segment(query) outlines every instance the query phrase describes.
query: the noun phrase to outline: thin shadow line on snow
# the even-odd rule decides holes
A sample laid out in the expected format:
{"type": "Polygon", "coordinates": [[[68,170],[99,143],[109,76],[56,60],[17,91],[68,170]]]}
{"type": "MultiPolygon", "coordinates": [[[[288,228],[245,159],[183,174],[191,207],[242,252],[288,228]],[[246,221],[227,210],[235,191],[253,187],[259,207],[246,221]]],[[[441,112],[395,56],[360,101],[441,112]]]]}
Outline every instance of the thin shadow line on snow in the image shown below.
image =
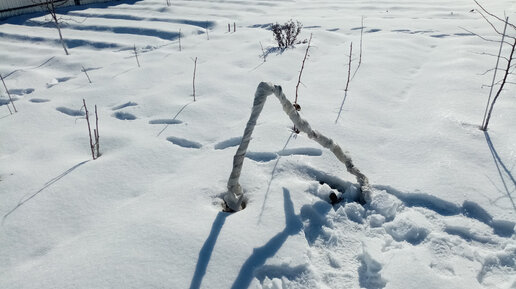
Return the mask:
{"type": "MultiPolygon", "coordinates": [[[[177,113],[172,120],[176,120],[176,119],[179,115],[186,107],[194,102],[195,101],[192,101],[188,103],[183,106],[177,113]]],[[[166,124],[164,128],[157,134],[157,138],[159,136],[168,128],[169,124],[166,124]]]]}
{"type": "Polygon", "coordinates": [[[270,179],[269,180],[267,189],[265,195],[260,214],[258,220],[258,224],[262,223],[261,222],[262,216],[264,212],[266,203],[267,201],[270,190],[271,184],[274,178],[275,174],[279,161],[281,158],[281,153],[284,152],[288,144],[293,136],[295,132],[293,130],[290,135],[285,144],[283,148],[280,152],[273,168],[270,179]]]}
{"type": "Polygon", "coordinates": [[[29,201],[40,193],[44,190],[52,185],[73,171],[84,164],[90,161],[86,160],[75,165],[56,177],[47,182],[42,188],[25,199],[22,198],[16,206],[3,216],[2,221],[2,225],[3,225],[7,217],[23,205],[29,201]]]}
{"type": "Polygon", "coordinates": [[[200,288],[203,278],[206,273],[207,267],[210,261],[213,250],[221,230],[229,213],[219,212],[217,216],[212,225],[210,233],[208,237],[200,251],[195,271],[189,289],[196,289],[200,288]]]}
{"type": "Polygon", "coordinates": [[[516,191],[516,180],[509,169],[507,167],[502,160],[494,147],[488,132],[486,130],[484,133],[486,140],[494,161],[501,180],[503,184],[506,193],[512,205],[514,210],[516,211],[516,205],[514,200],[511,194],[516,191]],[[512,192],[510,191],[508,186],[508,182],[512,184],[514,188],[512,192]],[[504,178],[504,171],[506,176],[504,178]],[[508,178],[508,180],[505,179],[508,178]]]}
{"type": "Polygon", "coordinates": [[[261,247],[253,249],[253,253],[245,262],[231,288],[232,289],[248,288],[254,276],[254,273],[256,269],[264,265],[267,260],[276,254],[290,236],[298,234],[303,228],[303,224],[300,219],[299,216],[295,215],[293,204],[289,190],[283,187],[284,202],[285,220],[286,225],[284,229],[269,240],[266,244],[261,247]]]}

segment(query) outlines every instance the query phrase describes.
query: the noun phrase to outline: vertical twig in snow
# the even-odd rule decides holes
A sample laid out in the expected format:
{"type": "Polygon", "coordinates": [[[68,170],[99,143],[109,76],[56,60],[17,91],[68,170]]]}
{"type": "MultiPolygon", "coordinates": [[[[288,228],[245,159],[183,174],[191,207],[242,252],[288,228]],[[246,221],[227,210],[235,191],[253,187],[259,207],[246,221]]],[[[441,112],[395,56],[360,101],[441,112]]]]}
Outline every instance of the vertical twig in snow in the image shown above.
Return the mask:
{"type": "Polygon", "coordinates": [[[266,62],[266,59],[267,55],[265,51],[261,42],[259,42],[261,47],[263,59],[263,62],[266,62]]]}
{"type": "Polygon", "coordinates": [[[234,22],[233,25],[233,32],[236,32],[236,22],[234,22]]]}
{"type": "MultiPolygon", "coordinates": [[[[13,107],[15,112],[17,112],[17,110],[14,104],[13,100],[7,87],[4,80],[3,76],[0,73],[0,78],[2,82],[6,92],[7,93],[10,100],[10,102],[13,107]]],[[[12,115],[12,113],[8,105],[7,105],[9,109],[9,110],[11,113],[12,115]]]]}
{"type": "Polygon", "coordinates": [[[84,72],[87,77],[87,78],[89,82],[89,83],[93,83],[92,82],[85,68],[83,67],[85,66],[81,66],[82,68],[82,72],[84,72]]]}
{"type": "Polygon", "coordinates": [[[301,82],[301,78],[305,63],[305,62],[307,58],[311,42],[312,38],[312,34],[310,34],[310,37],[308,43],[303,60],[301,69],[299,73],[298,81],[296,87],[296,92],[294,104],[293,104],[296,109],[296,110],[300,110],[300,107],[298,103],[297,104],[298,96],[298,89],[301,82]]]}
{"type": "Polygon", "coordinates": [[[83,106],[85,110],[85,114],[88,127],[89,138],[90,142],[90,147],[93,161],[94,160],[96,159],[95,154],[93,141],[91,132],[91,128],[89,118],[89,113],[86,104],[85,99],[83,99],[83,106]]]}
{"type": "Polygon", "coordinates": [[[181,29],[179,29],[179,42],[178,43],[179,47],[179,51],[183,50],[182,49],[181,44],[181,29]]]}
{"type": "Polygon", "coordinates": [[[94,130],[95,138],[95,145],[97,159],[100,155],[99,146],[99,135],[98,120],[97,105],[95,105],[95,109],[96,125],[96,129],[94,130]]]}
{"type": "Polygon", "coordinates": [[[350,45],[350,51],[348,65],[348,73],[344,96],[343,100],[340,107],[338,115],[335,121],[336,125],[340,117],[343,107],[344,104],[347,97],[348,90],[350,81],[351,70],[352,56],[352,42],[350,45]]]}
{"type": "Polygon", "coordinates": [[[134,44],[133,51],[139,68],[140,66],[139,60],[138,58],[138,54],[136,48],[136,47],[134,44]]]}
{"type": "Polygon", "coordinates": [[[497,73],[501,54],[504,42],[506,30],[508,23],[509,18],[507,16],[505,23],[504,30],[502,34],[502,39],[500,43],[499,51],[495,67],[494,72],[492,83],[490,89],[489,95],[485,110],[481,127],[485,131],[484,126],[487,127],[485,124],[487,116],[488,110],[492,95],[493,90],[495,83],[497,73]]]}
{"type": "Polygon", "coordinates": [[[194,65],[193,80],[193,95],[194,101],[196,101],[195,84],[196,73],[196,69],[197,57],[192,61],[194,61],[194,65]]]}
{"type": "Polygon", "coordinates": [[[228,24],[228,33],[232,32],[231,31],[231,26],[229,22],[228,24]]]}
{"type": "Polygon", "coordinates": [[[504,71],[505,72],[504,77],[501,82],[500,86],[492,102],[484,124],[482,128],[483,131],[487,131],[487,129],[495,103],[501,94],[507,81],[508,76],[512,73],[510,71],[512,63],[512,60],[514,60],[514,53],[516,49],[516,39],[514,39],[514,41],[512,45],[511,46],[511,50],[509,58],[508,57],[507,65],[504,71]]]}

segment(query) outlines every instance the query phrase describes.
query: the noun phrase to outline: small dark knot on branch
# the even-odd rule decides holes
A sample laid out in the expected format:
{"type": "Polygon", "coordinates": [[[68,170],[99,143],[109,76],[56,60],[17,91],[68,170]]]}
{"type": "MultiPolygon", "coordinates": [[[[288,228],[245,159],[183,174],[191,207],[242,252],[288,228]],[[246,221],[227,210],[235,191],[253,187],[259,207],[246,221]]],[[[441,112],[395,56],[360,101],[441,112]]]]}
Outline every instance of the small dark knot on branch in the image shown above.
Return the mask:
{"type": "Polygon", "coordinates": [[[293,106],[294,107],[296,111],[300,111],[301,109],[300,105],[296,103],[294,103],[293,106]]]}

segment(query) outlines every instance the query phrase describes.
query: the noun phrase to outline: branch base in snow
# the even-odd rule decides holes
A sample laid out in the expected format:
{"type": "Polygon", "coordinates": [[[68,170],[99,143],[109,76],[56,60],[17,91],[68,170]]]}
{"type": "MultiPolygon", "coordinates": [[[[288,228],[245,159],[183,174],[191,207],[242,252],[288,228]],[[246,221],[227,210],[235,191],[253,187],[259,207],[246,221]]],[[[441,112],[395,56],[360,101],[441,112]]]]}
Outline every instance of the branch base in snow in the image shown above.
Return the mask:
{"type": "Polygon", "coordinates": [[[371,198],[371,189],[368,178],[354,165],[351,157],[346,154],[336,142],[317,131],[312,129],[308,122],[302,118],[296,108],[286,97],[282,90],[281,86],[274,85],[270,83],[261,82],[258,86],[256,91],[251,115],[246,126],[242,140],[233,160],[233,168],[227,185],[228,189],[224,197],[224,202],[228,209],[235,212],[241,210],[245,207],[244,198],[244,193],[239,183],[239,179],[242,169],[244,158],[251,139],[251,136],[259,116],[264,106],[267,96],[274,94],[280,102],[284,111],[299,131],[307,134],[309,138],[315,141],[332,152],[337,158],[341,162],[345,165],[348,172],[356,177],[358,184],[359,182],[361,192],[358,201],[362,204],[369,202],[371,198]]]}

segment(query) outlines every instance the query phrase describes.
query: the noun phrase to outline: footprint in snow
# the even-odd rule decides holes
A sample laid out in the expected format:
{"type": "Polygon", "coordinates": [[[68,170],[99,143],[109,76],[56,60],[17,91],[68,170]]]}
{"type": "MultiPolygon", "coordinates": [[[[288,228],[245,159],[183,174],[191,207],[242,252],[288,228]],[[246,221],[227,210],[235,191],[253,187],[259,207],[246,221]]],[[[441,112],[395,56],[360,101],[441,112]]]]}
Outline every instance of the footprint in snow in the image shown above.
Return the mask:
{"type": "Polygon", "coordinates": [[[220,142],[215,145],[214,148],[217,150],[222,150],[230,147],[234,147],[240,145],[241,141],[242,141],[242,137],[234,137],[220,142]]]}
{"type": "Polygon", "coordinates": [[[113,114],[114,117],[120,120],[135,120],[137,117],[130,113],[122,112],[121,113],[120,111],[113,114]]]}
{"type": "Polygon", "coordinates": [[[48,99],[37,98],[33,98],[29,100],[30,102],[37,103],[43,103],[51,101],[48,99]]]}
{"type": "Polygon", "coordinates": [[[154,119],[156,120],[151,120],[150,119],[149,124],[181,124],[182,122],[182,121],[175,119],[154,119]]]}
{"type": "Polygon", "coordinates": [[[203,146],[200,143],[177,137],[168,137],[167,140],[172,143],[179,146],[186,148],[192,148],[199,149],[203,146]]]}
{"type": "Polygon", "coordinates": [[[36,90],[32,88],[28,88],[26,89],[9,89],[9,93],[12,95],[19,95],[19,96],[33,93],[36,90]]]}
{"type": "Polygon", "coordinates": [[[113,107],[112,109],[113,111],[132,106],[137,106],[138,104],[134,102],[129,102],[113,107]]]}
{"type": "Polygon", "coordinates": [[[247,152],[246,157],[252,160],[259,162],[268,162],[273,160],[280,156],[302,155],[309,156],[322,156],[322,150],[315,148],[294,148],[292,149],[287,149],[280,151],[276,153],[270,152],[247,152]]]}
{"type": "MultiPolygon", "coordinates": [[[[0,98],[0,106],[6,105],[10,103],[10,101],[7,97],[7,99],[0,98]]],[[[13,101],[19,100],[17,98],[13,98],[13,101]]]]}
{"type": "Polygon", "coordinates": [[[80,116],[84,116],[85,114],[85,112],[81,110],[77,110],[64,107],[57,107],[56,110],[67,115],[76,117],[80,116]]]}

